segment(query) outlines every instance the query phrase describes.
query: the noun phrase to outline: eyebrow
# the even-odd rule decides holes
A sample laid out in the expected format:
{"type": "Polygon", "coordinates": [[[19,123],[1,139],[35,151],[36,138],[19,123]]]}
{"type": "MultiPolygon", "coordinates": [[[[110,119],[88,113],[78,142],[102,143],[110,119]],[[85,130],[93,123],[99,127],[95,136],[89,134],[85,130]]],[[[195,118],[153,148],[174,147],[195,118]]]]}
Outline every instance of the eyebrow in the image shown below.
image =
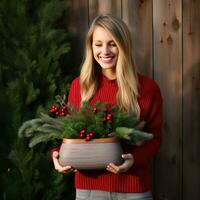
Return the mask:
{"type": "MultiPolygon", "coordinates": [[[[94,40],[94,42],[103,42],[100,40],[94,40]]],[[[110,40],[109,42],[108,40],[108,43],[113,42],[115,43],[114,40],[110,40]]]]}

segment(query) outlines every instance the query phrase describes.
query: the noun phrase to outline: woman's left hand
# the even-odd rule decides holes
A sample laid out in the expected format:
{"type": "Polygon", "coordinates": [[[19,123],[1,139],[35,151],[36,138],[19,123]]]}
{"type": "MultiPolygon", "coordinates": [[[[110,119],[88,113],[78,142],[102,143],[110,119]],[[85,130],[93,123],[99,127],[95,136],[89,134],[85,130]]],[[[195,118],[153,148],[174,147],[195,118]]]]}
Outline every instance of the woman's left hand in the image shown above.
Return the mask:
{"type": "Polygon", "coordinates": [[[134,162],[134,158],[133,158],[132,154],[128,153],[130,154],[123,154],[122,157],[124,160],[124,162],[120,165],[118,166],[112,163],[109,164],[106,169],[107,170],[115,174],[117,174],[128,171],[132,166],[134,162]]]}

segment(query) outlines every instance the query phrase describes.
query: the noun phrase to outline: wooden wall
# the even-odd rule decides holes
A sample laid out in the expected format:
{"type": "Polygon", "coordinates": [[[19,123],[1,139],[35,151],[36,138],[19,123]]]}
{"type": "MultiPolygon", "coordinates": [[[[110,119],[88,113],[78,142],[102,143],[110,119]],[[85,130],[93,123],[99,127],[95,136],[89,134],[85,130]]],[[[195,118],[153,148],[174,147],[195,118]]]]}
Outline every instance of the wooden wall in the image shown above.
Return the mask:
{"type": "Polygon", "coordinates": [[[127,23],[133,37],[134,55],[139,71],[154,78],[160,86],[164,100],[164,116],[163,139],[162,146],[154,161],[153,168],[153,181],[154,195],[156,200],[195,200],[200,198],[200,130],[200,62],[200,1],[194,0],[66,0],[69,10],[67,20],[67,26],[69,30],[75,33],[72,50],[76,67],[79,66],[84,55],[84,39],[89,25],[94,17],[99,14],[112,14],[121,18],[127,23]]]}

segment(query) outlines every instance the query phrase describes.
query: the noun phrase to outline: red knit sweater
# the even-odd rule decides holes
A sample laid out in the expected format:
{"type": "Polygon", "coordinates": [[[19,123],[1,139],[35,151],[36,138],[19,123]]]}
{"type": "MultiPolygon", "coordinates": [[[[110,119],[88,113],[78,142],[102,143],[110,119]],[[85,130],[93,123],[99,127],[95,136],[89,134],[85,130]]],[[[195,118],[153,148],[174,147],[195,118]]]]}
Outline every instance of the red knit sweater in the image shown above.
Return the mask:
{"type": "MultiPolygon", "coordinates": [[[[155,134],[153,140],[144,143],[142,146],[138,147],[130,145],[126,145],[124,148],[124,153],[132,153],[134,159],[134,163],[131,169],[130,169],[125,173],[118,174],[114,174],[105,170],[92,171],[90,170],[80,170],[75,173],[75,187],[81,189],[92,189],[108,191],[113,192],[145,192],[151,190],[150,165],[150,158],[156,153],[160,146],[161,142],[162,118],[162,99],[159,87],[157,85],[153,80],[143,75],[139,75],[139,91],[140,97],[138,98],[138,102],[141,110],[140,119],[146,121],[145,131],[155,134]]],[[[102,77],[101,83],[95,96],[91,99],[91,105],[97,101],[109,103],[111,107],[116,104],[116,94],[118,90],[118,86],[116,80],[110,80],[103,76],[102,77]]],[[[73,105],[79,110],[81,98],[80,91],[79,77],[72,82],[68,98],[69,103],[73,105]]]]}

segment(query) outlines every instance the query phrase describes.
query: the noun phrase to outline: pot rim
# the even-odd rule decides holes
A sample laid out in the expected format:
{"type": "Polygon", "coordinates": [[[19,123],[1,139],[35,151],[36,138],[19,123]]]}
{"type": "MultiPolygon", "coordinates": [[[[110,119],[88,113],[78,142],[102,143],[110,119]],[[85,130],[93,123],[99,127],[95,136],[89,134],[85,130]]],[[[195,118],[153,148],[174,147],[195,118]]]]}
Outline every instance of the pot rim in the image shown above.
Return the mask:
{"type": "Polygon", "coordinates": [[[67,138],[63,138],[62,142],[66,144],[84,144],[99,143],[114,143],[119,142],[119,139],[115,137],[111,137],[109,138],[102,138],[92,139],[89,141],[85,141],[85,139],[75,139],[67,138]]]}

